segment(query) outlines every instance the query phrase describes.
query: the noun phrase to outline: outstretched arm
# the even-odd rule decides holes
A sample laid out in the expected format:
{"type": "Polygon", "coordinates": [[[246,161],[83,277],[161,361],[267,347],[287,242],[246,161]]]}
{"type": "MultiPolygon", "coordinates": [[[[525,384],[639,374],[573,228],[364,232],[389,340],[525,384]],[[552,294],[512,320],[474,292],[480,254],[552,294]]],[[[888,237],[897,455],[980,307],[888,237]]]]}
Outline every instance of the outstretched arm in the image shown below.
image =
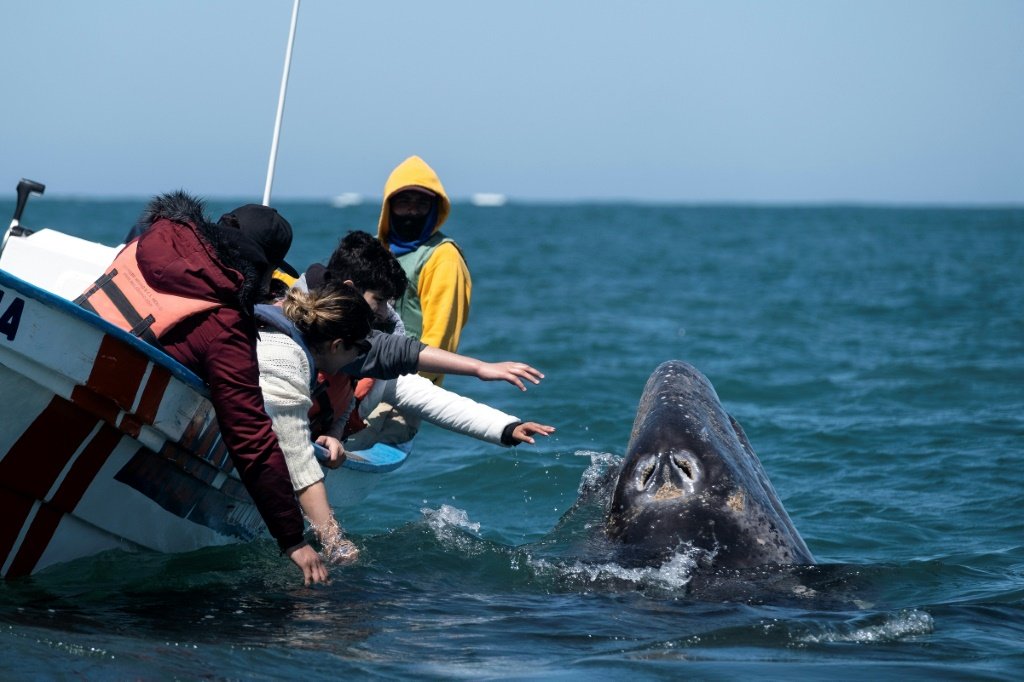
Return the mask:
{"type": "Polygon", "coordinates": [[[403,415],[420,419],[451,431],[492,443],[510,446],[523,442],[530,442],[529,437],[551,427],[524,421],[495,408],[434,384],[419,374],[410,374],[385,383],[382,391],[368,397],[361,410],[372,411],[379,400],[387,402],[400,409],[403,415]],[[523,430],[513,433],[518,426],[523,430]]]}
{"type": "Polygon", "coordinates": [[[485,381],[505,380],[525,391],[523,380],[538,384],[545,375],[525,363],[509,362],[490,363],[425,345],[411,338],[374,332],[370,334],[371,351],[343,368],[343,372],[352,376],[390,379],[419,370],[429,372],[474,376],[485,381]]]}
{"type": "Polygon", "coordinates": [[[428,346],[420,351],[418,369],[422,371],[473,376],[485,381],[503,380],[515,385],[522,391],[526,390],[523,379],[537,385],[544,376],[540,371],[524,363],[514,362],[505,362],[491,363],[428,346]]]}

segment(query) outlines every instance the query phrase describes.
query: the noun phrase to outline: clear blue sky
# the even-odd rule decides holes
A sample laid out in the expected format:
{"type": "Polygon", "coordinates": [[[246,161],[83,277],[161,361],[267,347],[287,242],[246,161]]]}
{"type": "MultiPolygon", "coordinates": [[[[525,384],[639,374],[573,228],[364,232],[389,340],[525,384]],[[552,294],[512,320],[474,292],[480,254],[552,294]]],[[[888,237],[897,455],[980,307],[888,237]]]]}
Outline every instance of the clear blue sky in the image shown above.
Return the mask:
{"type": "MultiPolygon", "coordinates": [[[[434,166],[453,197],[491,191],[523,199],[607,199],[712,202],[1024,203],[1024,0],[686,1],[355,2],[304,0],[301,7],[273,198],[327,198],[346,191],[378,196],[389,170],[407,155],[417,153],[434,166]]],[[[54,195],[145,196],[180,187],[208,197],[262,197],[292,0],[34,0],[5,3],[0,30],[0,191],[24,176],[45,182],[54,195]]]]}

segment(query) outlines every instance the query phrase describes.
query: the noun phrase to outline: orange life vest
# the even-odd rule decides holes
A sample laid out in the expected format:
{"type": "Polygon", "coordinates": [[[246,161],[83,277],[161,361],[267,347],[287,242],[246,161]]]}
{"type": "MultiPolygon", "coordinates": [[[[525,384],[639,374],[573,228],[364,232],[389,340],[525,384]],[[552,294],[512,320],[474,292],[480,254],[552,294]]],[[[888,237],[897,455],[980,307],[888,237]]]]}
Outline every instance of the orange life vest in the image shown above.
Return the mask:
{"type": "Polygon", "coordinates": [[[366,427],[366,423],[359,414],[359,408],[361,403],[367,396],[374,385],[375,379],[366,377],[361,379],[357,382],[354,390],[355,406],[349,416],[348,424],[346,426],[345,433],[346,437],[352,434],[362,430],[366,427]]]}
{"type": "Polygon", "coordinates": [[[74,302],[133,335],[155,344],[160,337],[187,317],[218,307],[223,304],[161,292],[148,285],[139,268],[136,254],[138,241],[135,240],[124,247],[104,274],[80,296],[74,302]]]}
{"type": "MultiPolygon", "coordinates": [[[[313,403],[308,414],[311,428],[314,438],[327,432],[336,420],[348,413],[353,403],[353,398],[355,394],[352,377],[344,374],[327,374],[320,372],[318,376],[318,384],[313,396],[313,403]]],[[[358,410],[354,407],[350,413],[357,414],[358,410]]]]}

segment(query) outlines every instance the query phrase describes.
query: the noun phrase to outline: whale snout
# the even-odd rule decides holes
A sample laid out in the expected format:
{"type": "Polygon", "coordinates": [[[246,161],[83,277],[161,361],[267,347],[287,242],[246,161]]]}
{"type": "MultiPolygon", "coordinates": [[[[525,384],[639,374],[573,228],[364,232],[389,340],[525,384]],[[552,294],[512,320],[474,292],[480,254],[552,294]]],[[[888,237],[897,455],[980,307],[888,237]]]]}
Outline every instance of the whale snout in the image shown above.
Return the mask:
{"type": "Polygon", "coordinates": [[[668,501],[693,494],[702,478],[702,471],[697,459],[692,453],[685,451],[663,453],[652,453],[638,459],[631,482],[635,492],[653,501],[668,501]]]}
{"type": "Polygon", "coordinates": [[[622,466],[617,470],[614,491],[607,511],[606,528],[610,537],[646,554],[644,560],[668,556],[684,544],[714,553],[715,566],[738,568],[769,564],[814,563],[812,556],[790,520],[740,424],[727,413],[709,380],[691,364],[669,360],[658,367],[648,380],[641,395],[622,466]]]}

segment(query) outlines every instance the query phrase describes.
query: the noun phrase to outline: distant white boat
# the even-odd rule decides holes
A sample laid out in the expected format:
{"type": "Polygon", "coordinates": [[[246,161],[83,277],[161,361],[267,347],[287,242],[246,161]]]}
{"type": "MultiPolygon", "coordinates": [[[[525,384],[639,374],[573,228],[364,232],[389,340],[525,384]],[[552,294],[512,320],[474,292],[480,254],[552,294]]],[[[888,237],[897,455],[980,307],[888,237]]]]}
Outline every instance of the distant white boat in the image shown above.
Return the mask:
{"type": "Polygon", "coordinates": [[[485,207],[499,207],[507,204],[507,196],[500,193],[476,193],[471,196],[471,203],[476,206],[485,207]]]}
{"type": "Polygon", "coordinates": [[[332,206],[339,208],[361,205],[363,198],[359,193],[347,192],[334,197],[331,202],[332,206]]]}

